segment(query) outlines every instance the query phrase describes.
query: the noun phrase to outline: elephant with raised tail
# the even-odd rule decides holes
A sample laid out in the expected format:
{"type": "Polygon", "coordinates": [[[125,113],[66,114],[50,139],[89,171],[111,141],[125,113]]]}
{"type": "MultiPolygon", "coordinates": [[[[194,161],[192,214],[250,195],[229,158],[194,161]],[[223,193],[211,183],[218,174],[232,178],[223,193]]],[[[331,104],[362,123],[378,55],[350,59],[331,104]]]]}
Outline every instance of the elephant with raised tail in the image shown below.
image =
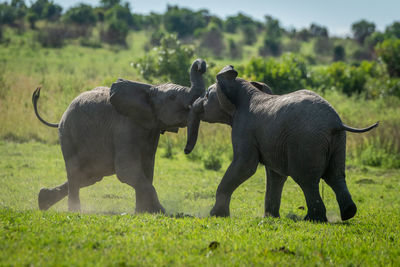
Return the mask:
{"type": "Polygon", "coordinates": [[[195,146],[200,120],[213,123],[217,122],[231,125],[232,129],[233,160],[223,177],[217,189],[215,204],[210,213],[216,216],[230,216],[229,206],[232,193],[241,184],[256,172],[258,163],[264,164],[267,176],[267,180],[265,200],[265,216],[279,217],[282,190],[287,176],[291,176],[301,188],[305,196],[308,210],[305,219],[315,221],[327,221],[326,210],[319,193],[319,182],[321,177],[332,188],[336,195],[340,210],[342,220],[348,220],[356,214],[357,209],[348,190],[345,179],[346,135],[346,131],[358,133],[366,132],[377,126],[377,123],[367,128],[361,129],[352,128],[343,124],[338,114],[328,102],[316,93],[306,90],[302,90],[284,95],[271,95],[269,88],[265,84],[247,81],[237,77],[238,73],[232,66],[226,66],[217,74],[217,83],[209,87],[205,95],[194,102],[188,120],[188,137],[185,153],[190,153],[195,146]]]}
{"type": "Polygon", "coordinates": [[[205,93],[205,84],[202,76],[206,71],[206,64],[204,60],[198,59],[193,62],[190,71],[191,88],[170,83],[157,85],[152,85],[120,79],[109,88],[105,87],[99,87],[81,94],[72,101],[58,124],[48,123],[40,117],[37,110],[40,88],[35,91],[32,97],[35,112],[39,120],[49,126],[58,128],[61,147],[65,163],[68,181],[63,184],[51,189],[44,188],[40,190],[38,200],[40,209],[45,210],[63,198],[68,195],[68,206],[70,211],[80,210],[79,189],[91,185],[99,181],[105,176],[116,174],[120,181],[133,187],[136,192],[136,212],[164,213],[165,209],[160,203],[155,189],[152,184],[153,179],[155,155],[159,139],[160,133],[167,131],[177,132],[179,127],[185,127],[191,104],[205,93]]]}

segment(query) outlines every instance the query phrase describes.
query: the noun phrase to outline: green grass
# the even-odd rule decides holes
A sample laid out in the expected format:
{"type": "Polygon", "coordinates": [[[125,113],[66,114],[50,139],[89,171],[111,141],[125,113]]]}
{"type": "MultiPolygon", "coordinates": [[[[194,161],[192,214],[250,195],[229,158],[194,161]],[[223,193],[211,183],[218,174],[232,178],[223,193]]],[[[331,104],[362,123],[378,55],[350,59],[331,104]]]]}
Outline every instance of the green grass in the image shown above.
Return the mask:
{"type": "Polygon", "coordinates": [[[281,219],[262,218],[265,188],[264,170],[261,166],[255,175],[235,191],[231,205],[231,218],[212,218],[207,215],[214,201],[214,195],[218,184],[229,162],[224,157],[221,171],[206,171],[200,161],[188,160],[181,151],[182,147],[175,147],[173,159],[162,158],[163,149],[159,150],[156,157],[155,184],[160,200],[169,214],[188,214],[194,217],[134,214],[134,190],[118,181],[114,176],[105,178],[99,183],[81,190],[82,213],[68,213],[66,198],[46,212],[37,211],[37,194],[40,188],[55,186],[65,181],[64,165],[59,146],[35,142],[19,143],[0,141],[0,237],[0,265],[33,265],[37,266],[50,265],[96,265],[163,266],[167,265],[182,266],[272,265],[395,266],[400,262],[400,249],[398,242],[400,235],[400,171],[361,167],[354,165],[347,166],[347,178],[349,189],[358,207],[358,214],[348,222],[341,222],[337,205],[332,190],[321,184],[321,189],[327,209],[329,223],[319,224],[298,220],[305,215],[305,200],[299,187],[289,178],[284,188],[281,211],[281,219]]]}

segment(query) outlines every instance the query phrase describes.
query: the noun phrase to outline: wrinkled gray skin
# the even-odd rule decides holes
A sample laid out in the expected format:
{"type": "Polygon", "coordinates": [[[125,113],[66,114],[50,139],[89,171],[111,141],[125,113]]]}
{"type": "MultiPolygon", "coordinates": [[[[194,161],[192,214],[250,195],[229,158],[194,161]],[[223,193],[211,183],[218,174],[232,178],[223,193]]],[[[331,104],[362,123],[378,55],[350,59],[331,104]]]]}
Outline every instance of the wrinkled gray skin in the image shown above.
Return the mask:
{"type": "Polygon", "coordinates": [[[292,177],[301,188],[305,196],[308,209],[305,219],[316,221],[327,221],[326,210],[319,193],[319,182],[322,177],[335,193],[340,209],[342,220],[350,219],[355,215],[357,210],[346,185],[345,174],[346,131],[357,132],[365,132],[377,126],[376,124],[364,129],[356,129],[344,125],[336,112],[328,102],[314,92],[303,90],[284,95],[272,95],[269,89],[265,84],[246,81],[237,77],[237,73],[232,66],[226,66],[217,76],[217,83],[211,86],[204,97],[199,98],[194,102],[188,121],[188,141],[184,152],[189,154],[195,145],[200,120],[212,123],[224,123],[232,126],[233,160],[218,187],[216,195],[216,203],[209,214],[217,216],[229,216],[229,206],[232,193],[241,184],[256,172],[258,163],[264,164],[267,176],[267,182],[265,200],[265,216],[279,217],[279,211],[283,186],[288,176],[292,177]]]}
{"type": "Polygon", "coordinates": [[[166,211],[160,203],[155,189],[152,184],[153,180],[154,160],[160,134],[166,131],[177,132],[178,128],[186,126],[191,104],[199,97],[204,95],[205,85],[202,76],[206,70],[206,62],[198,58],[193,63],[190,72],[191,88],[169,83],[155,86],[121,79],[112,84],[111,88],[99,87],[81,94],[73,100],[63,115],[59,124],[48,123],[41,118],[37,111],[37,103],[40,91],[36,90],[32,97],[35,110],[39,120],[51,127],[58,127],[61,147],[66,167],[68,181],[61,185],[51,189],[41,188],[38,199],[40,209],[45,210],[63,198],[68,195],[68,206],[70,211],[80,210],[79,189],[91,185],[99,181],[105,176],[116,174],[120,181],[133,187],[136,192],[136,212],[147,212],[154,213],[166,211]]]}

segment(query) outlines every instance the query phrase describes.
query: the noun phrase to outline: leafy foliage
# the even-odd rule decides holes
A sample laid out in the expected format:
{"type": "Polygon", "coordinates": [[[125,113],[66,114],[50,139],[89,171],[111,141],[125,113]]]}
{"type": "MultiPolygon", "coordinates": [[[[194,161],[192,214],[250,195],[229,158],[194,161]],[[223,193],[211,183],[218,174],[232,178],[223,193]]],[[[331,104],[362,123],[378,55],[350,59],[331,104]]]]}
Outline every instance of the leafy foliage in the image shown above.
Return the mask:
{"type": "Polygon", "coordinates": [[[393,77],[400,77],[400,39],[388,39],[377,45],[376,50],[378,54],[386,64],[389,74],[393,77]]]}
{"type": "Polygon", "coordinates": [[[72,7],[65,13],[64,18],[66,22],[79,24],[84,25],[93,25],[97,22],[97,17],[94,12],[93,8],[89,5],[87,5],[82,3],[74,7],[72,7]]]}
{"type": "Polygon", "coordinates": [[[354,37],[359,43],[363,44],[365,39],[372,34],[375,30],[375,24],[371,22],[369,22],[365,20],[360,20],[360,21],[353,23],[351,27],[354,37]]]}
{"type": "Polygon", "coordinates": [[[180,41],[178,40],[176,35],[167,35],[161,39],[161,45],[155,48],[155,54],[148,54],[137,61],[139,62],[133,65],[138,69],[145,80],[152,81],[156,79],[158,81],[169,81],[183,85],[190,85],[190,78],[188,74],[188,70],[190,66],[193,55],[193,48],[188,46],[182,45],[180,41]]]}
{"type": "Polygon", "coordinates": [[[167,11],[164,15],[164,23],[165,27],[168,32],[175,32],[180,37],[184,37],[194,33],[195,29],[203,28],[207,26],[207,22],[203,15],[203,11],[201,10],[197,12],[193,12],[192,10],[184,8],[180,8],[177,6],[172,6],[168,5],[167,11]]]}
{"type": "Polygon", "coordinates": [[[287,53],[282,56],[280,60],[277,60],[273,58],[265,59],[259,58],[251,59],[248,64],[241,67],[242,68],[240,72],[245,77],[251,80],[264,82],[270,86],[275,94],[282,94],[305,88],[307,83],[307,68],[305,59],[300,56],[291,53],[287,53]]]}

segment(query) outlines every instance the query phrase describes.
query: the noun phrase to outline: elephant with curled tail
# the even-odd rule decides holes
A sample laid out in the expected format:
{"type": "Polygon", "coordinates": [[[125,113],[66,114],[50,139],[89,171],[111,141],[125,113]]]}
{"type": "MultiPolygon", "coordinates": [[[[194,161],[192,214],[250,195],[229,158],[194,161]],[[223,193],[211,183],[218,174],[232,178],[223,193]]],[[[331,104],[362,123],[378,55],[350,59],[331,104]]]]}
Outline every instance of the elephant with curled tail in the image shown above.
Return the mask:
{"type": "Polygon", "coordinates": [[[38,200],[40,209],[45,210],[63,198],[68,195],[68,206],[70,211],[80,210],[79,189],[91,185],[99,181],[105,176],[116,174],[120,181],[133,187],[136,192],[136,212],[147,212],[151,213],[166,212],[160,203],[155,189],[152,184],[153,179],[155,155],[160,134],[166,131],[177,132],[179,127],[185,127],[191,104],[205,93],[205,84],[202,76],[206,71],[206,64],[204,60],[198,59],[193,62],[190,71],[191,87],[186,87],[170,83],[157,85],[152,85],[120,79],[112,84],[111,88],[99,87],[81,94],[71,102],[58,124],[48,123],[38,115],[37,104],[40,92],[40,87],[34,93],[32,99],[36,115],[40,121],[49,126],[58,128],[61,147],[67,172],[67,182],[61,185],[51,189],[44,188],[40,190],[38,200]]]}
{"type": "Polygon", "coordinates": [[[265,216],[279,217],[282,190],[288,175],[301,187],[305,197],[308,209],[305,219],[316,221],[327,221],[325,207],[319,193],[319,182],[322,177],[335,193],[339,205],[342,220],[348,220],[356,214],[357,209],[348,190],[345,179],[346,131],[358,133],[366,132],[379,125],[377,123],[365,129],[352,128],[343,124],[338,114],[328,102],[316,93],[306,90],[302,90],[284,95],[272,95],[270,89],[264,83],[250,82],[236,77],[238,74],[232,66],[225,66],[217,76],[217,83],[209,87],[205,95],[194,102],[188,120],[188,137],[185,153],[190,153],[194,147],[196,142],[200,120],[213,123],[217,122],[231,125],[232,130],[233,160],[223,177],[217,189],[215,205],[211,211],[211,215],[220,216],[229,216],[229,206],[232,193],[241,184],[254,174],[259,162],[265,165],[267,180],[265,202],[265,216]]]}

